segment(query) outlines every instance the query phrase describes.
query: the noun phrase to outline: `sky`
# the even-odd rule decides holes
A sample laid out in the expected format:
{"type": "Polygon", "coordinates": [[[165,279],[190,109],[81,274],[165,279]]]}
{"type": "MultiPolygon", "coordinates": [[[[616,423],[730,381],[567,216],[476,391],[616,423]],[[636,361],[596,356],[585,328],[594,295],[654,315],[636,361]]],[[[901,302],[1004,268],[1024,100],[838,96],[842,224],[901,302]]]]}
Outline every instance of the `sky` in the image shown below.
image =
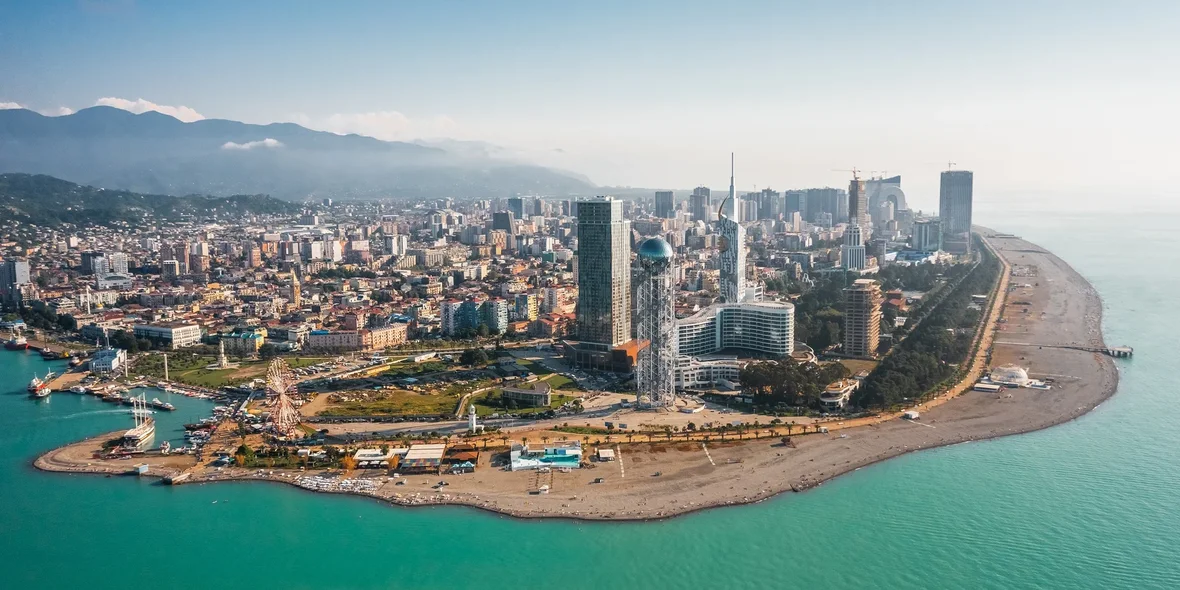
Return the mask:
{"type": "Polygon", "coordinates": [[[389,140],[447,138],[495,142],[535,162],[580,172],[603,186],[727,188],[729,151],[736,152],[738,190],[846,185],[852,169],[901,175],[908,196],[919,208],[936,206],[938,173],[949,166],[975,170],[977,196],[1055,195],[1094,205],[1119,196],[1167,201],[1176,196],[1171,168],[1180,160],[1180,2],[934,1],[752,2],[636,1],[386,2],[185,2],[101,0],[19,2],[0,0],[0,106],[20,106],[55,116],[97,104],[164,112],[182,119],[223,118],[255,123],[290,121],[321,130],[359,133],[389,140]]]}

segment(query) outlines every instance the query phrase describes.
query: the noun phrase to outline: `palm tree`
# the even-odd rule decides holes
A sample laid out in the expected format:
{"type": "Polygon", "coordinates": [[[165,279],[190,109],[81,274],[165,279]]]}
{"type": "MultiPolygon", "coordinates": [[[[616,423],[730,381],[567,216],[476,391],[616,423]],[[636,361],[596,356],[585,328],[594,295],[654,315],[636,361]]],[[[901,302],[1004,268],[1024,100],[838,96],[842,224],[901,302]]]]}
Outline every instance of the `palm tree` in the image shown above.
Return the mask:
{"type": "Polygon", "coordinates": [[[506,436],[501,436],[500,439],[506,447],[508,444],[509,438],[506,436]]]}
{"type": "Polygon", "coordinates": [[[550,437],[548,436],[542,436],[541,439],[543,443],[543,444],[547,445],[547,444],[550,439],[550,437]]]}
{"type": "Polygon", "coordinates": [[[629,433],[627,435],[628,441],[630,444],[633,440],[634,433],[629,433]]]}
{"type": "Polygon", "coordinates": [[[591,436],[587,435],[583,437],[583,441],[585,446],[589,446],[590,442],[590,437],[591,436]]]}
{"type": "Polygon", "coordinates": [[[794,422],[791,422],[786,424],[787,434],[789,437],[791,434],[792,430],[794,426],[794,422]]]}

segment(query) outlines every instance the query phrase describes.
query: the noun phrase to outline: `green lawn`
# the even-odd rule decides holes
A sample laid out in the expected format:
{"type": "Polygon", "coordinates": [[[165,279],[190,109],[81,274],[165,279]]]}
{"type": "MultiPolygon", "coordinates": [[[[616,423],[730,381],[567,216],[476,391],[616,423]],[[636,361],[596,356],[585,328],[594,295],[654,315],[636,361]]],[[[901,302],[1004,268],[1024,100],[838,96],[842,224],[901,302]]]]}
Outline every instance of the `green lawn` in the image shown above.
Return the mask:
{"type": "Polygon", "coordinates": [[[527,369],[537,375],[543,375],[552,374],[553,372],[542,364],[526,359],[516,359],[515,363],[527,369]]]}
{"type": "Polygon", "coordinates": [[[573,380],[561,375],[553,375],[545,381],[555,390],[559,390],[563,389],[568,390],[578,390],[579,388],[574,384],[573,380]]]}
{"type": "Polygon", "coordinates": [[[381,400],[347,402],[332,404],[322,411],[321,415],[361,416],[384,416],[430,414],[448,414],[453,412],[459,396],[443,395],[423,395],[412,392],[398,391],[387,393],[381,400]]]}

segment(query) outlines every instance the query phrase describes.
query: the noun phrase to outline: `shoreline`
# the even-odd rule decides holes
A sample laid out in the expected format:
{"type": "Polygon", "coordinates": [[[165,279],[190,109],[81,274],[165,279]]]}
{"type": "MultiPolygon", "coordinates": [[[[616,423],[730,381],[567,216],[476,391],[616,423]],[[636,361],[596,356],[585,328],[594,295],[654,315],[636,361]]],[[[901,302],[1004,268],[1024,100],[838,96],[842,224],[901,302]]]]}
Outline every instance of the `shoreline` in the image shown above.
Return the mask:
{"type": "MultiPolygon", "coordinates": [[[[411,476],[400,478],[407,485],[397,487],[393,478],[361,477],[374,480],[375,491],[311,489],[294,481],[300,472],[234,468],[196,473],[181,485],[227,481],[267,481],[283,483],[314,492],[346,494],[375,499],[397,507],[466,506],[513,518],[616,522],[663,520],[712,508],[759,503],[787,492],[804,492],[847,473],[917,451],[1032,432],[1073,421],[1095,409],[1116,392],[1120,375],[1112,357],[1056,347],[1069,344],[1103,345],[1101,297],[1089,282],[1053,253],[1021,239],[988,237],[988,242],[1004,262],[995,301],[998,324],[989,316],[979,336],[989,344],[980,347],[965,380],[954,387],[951,395],[923,404],[920,424],[896,419],[832,427],[831,433],[791,437],[797,444],[788,450],[770,439],[710,442],[711,448],[698,441],[673,441],[662,443],[615,443],[620,449],[617,478],[613,462],[550,477],[554,491],[544,496],[524,492],[531,473],[504,473],[482,464],[476,474],[458,476],[411,476]],[[974,367],[990,355],[992,361],[982,367],[1013,363],[1028,367],[1031,374],[1056,375],[1062,380],[1049,391],[1020,389],[998,396],[972,391],[974,367]],[[575,481],[600,475],[599,470],[609,471],[607,484],[589,485],[575,481]],[[442,477],[450,484],[446,489],[414,490],[442,477]],[[1036,268],[1035,279],[1014,275],[1016,266],[1036,268]],[[1008,285],[1005,279],[1037,282],[1036,288],[1008,285]],[[636,469],[663,469],[647,477],[633,475],[636,469]],[[624,460],[633,477],[625,480],[624,460]]],[[[56,472],[109,474],[126,473],[129,461],[102,462],[74,457],[103,437],[95,437],[48,451],[32,462],[37,469],[56,472]]],[[[150,477],[162,478],[168,466],[152,464],[150,477]]]]}

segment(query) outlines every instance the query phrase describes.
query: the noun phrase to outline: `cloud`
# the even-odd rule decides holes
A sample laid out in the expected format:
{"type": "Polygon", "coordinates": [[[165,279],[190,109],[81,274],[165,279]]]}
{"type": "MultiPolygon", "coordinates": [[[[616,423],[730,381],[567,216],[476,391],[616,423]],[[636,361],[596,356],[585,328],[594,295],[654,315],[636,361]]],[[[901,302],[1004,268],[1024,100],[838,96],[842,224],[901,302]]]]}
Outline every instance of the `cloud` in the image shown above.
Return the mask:
{"type": "Polygon", "coordinates": [[[57,108],[56,110],[44,111],[43,110],[42,114],[48,116],[64,116],[73,114],[75,111],[71,108],[62,106],[57,108]]]}
{"type": "Polygon", "coordinates": [[[243,143],[227,142],[220,147],[224,150],[250,150],[256,148],[279,148],[284,146],[280,141],[271,138],[267,138],[262,140],[243,143]]]}
{"type": "Polygon", "coordinates": [[[15,102],[0,102],[0,110],[23,109],[27,107],[15,102]]]}
{"type": "Polygon", "coordinates": [[[109,106],[129,111],[133,113],[140,114],[149,111],[155,111],[168,115],[185,122],[192,122],[201,120],[206,117],[191,108],[183,105],[179,106],[160,105],[141,98],[134,101],[122,98],[112,97],[104,97],[95,102],[95,106],[109,106]]]}
{"type": "Polygon", "coordinates": [[[375,111],[363,113],[336,113],[322,119],[314,119],[304,114],[298,114],[293,117],[294,122],[308,128],[340,134],[358,134],[388,141],[399,141],[429,137],[450,137],[455,135],[459,127],[453,119],[444,115],[417,119],[413,119],[397,111],[375,111]]]}

